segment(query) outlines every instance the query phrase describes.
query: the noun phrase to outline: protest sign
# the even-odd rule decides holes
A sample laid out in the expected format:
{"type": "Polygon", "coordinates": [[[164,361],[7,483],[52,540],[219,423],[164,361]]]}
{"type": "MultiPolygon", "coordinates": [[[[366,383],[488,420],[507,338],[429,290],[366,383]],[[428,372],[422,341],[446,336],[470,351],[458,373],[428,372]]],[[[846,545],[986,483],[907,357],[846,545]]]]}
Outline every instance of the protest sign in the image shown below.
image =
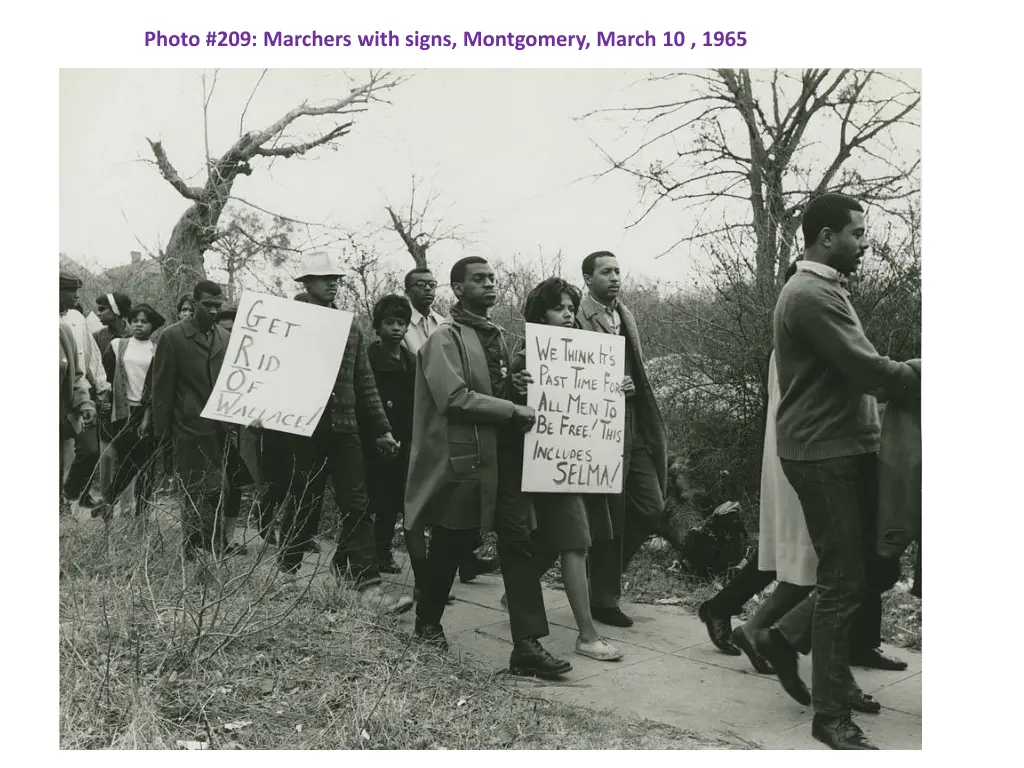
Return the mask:
{"type": "Polygon", "coordinates": [[[536,410],[536,425],[525,437],[522,491],[527,492],[582,493],[619,493],[622,489],[624,414],[624,395],[621,390],[624,373],[625,341],[624,337],[554,326],[526,324],[526,367],[535,381],[528,387],[527,404],[536,410]]]}
{"type": "Polygon", "coordinates": [[[336,381],[353,318],[352,313],[246,291],[241,299],[222,368],[213,392],[202,413],[205,418],[245,425],[259,418],[265,428],[300,435],[311,435],[318,423],[336,381]]]}

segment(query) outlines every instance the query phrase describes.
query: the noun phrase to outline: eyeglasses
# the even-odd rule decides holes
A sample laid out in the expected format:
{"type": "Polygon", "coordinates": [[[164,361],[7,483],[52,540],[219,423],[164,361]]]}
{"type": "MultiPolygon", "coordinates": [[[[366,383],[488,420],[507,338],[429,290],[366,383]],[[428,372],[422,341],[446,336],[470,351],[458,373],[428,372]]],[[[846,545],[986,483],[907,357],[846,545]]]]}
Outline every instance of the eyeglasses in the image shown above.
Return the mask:
{"type": "Polygon", "coordinates": [[[421,290],[431,289],[435,289],[437,286],[437,281],[428,281],[420,280],[413,283],[412,282],[412,286],[417,288],[421,290]]]}

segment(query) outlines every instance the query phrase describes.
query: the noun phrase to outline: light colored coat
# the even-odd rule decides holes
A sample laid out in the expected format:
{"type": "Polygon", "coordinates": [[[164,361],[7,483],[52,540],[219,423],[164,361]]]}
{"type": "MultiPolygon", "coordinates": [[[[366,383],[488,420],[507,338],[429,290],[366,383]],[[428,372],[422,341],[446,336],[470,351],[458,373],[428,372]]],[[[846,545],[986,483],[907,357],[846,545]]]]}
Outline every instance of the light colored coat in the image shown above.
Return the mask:
{"type": "Polygon", "coordinates": [[[481,513],[480,528],[486,532],[493,531],[497,493],[498,471],[497,428],[512,418],[514,403],[492,395],[489,372],[483,347],[474,329],[446,319],[418,351],[411,451],[405,498],[405,528],[413,531],[430,523],[428,513],[431,501],[443,490],[453,484],[474,484],[478,486],[481,513]]]}
{"type": "Polygon", "coordinates": [[[776,418],[780,395],[780,390],[774,350],[769,361],[767,418],[762,462],[758,566],[760,571],[775,571],[777,580],[800,586],[815,586],[818,558],[812,545],[799,499],[784,473],[776,449],[776,418]]]}
{"type": "Polygon", "coordinates": [[[82,421],[79,410],[83,404],[90,402],[89,385],[83,371],[79,366],[79,357],[74,337],[71,332],[65,325],[61,324],[60,329],[60,424],[59,431],[61,440],[69,439],[82,431],[82,421]]]}

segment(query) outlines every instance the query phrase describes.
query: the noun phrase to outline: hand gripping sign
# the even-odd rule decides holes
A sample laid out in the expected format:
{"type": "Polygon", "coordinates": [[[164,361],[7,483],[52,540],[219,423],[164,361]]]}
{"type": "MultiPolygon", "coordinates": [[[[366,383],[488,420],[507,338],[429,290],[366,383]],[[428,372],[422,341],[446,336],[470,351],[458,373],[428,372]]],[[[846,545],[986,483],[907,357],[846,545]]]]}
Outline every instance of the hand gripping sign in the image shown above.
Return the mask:
{"type": "Polygon", "coordinates": [[[352,313],[259,293],[245,292],[241,299],[223,364],[212,395],[202,413],[202,417],[247,426],[259,418],[264,428],[305,436],[311,435],[317,426],[335,384],[353,319],[352,313]]]}
{"type": "Polygon", "coordinates": [[[622,491],[623,452],[625,420],[625,401],[621,386],[624,376],[625,339],[620,336],[546,325],[526,324],[526,366],[535,381],[528,387],[527,404],[536,410],[536,425],[525,437],[522,491],[529,492],[614,494],[622,491]]]}

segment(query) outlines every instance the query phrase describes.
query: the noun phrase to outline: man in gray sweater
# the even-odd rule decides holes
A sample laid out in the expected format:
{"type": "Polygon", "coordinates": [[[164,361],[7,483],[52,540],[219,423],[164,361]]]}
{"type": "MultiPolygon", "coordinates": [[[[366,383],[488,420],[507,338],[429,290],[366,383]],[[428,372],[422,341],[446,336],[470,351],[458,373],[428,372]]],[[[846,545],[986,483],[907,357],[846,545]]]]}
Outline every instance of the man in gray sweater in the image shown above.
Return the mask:
{"type": "MultiPolygon", "coordinates": [[[[854,198],[828,193],[812,200],[803,211],[802,227],[806,249],[795,274],[782,289],[774,314],[773,329],[781,395],[777,418],[778,452],[782,466],[802,505],[810,536],[819,560],[811,633],[813,736],[835,749],[876,749],[851,718],[851,701],[858,691],[849,667],[851,617],[861,604],[871,579],[878,501],[877,451],[881,440],[876,394],[896,401],[920,396],[920,377],[913,367],[880,355],[867,338],[840,278],[855,273],[867,248],[863,208],[854,198]]],[[[784,629],[785,618],[775,628],[757,634],[754,647],[773,665],[785,690],[804,687],[797,674],[796,647],[784,629]]]]}

